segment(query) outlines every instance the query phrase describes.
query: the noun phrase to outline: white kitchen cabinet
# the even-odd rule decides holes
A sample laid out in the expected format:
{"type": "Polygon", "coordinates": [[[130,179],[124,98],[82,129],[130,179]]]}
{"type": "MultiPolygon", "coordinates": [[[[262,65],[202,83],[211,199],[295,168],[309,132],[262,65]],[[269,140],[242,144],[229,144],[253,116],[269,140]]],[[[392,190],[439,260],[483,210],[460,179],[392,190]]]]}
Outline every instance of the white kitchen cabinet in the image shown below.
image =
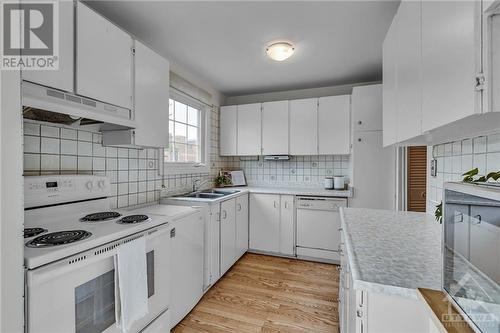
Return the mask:
{"type": "Polygon", "coordinates": [[[237,154],[240,156],[251,155],[249,156],[261,155],[262,150],[261,137],[262,139],[261,132],[261,104],[259,103],[238,105],[237,110],[237,154]]]}
{"type": "Polygon", "coordinates": [[[250,249],[259,251],[279,253],[280,249],[279,243],[280,237],[280,211],[279,207],[280,203],[280,196],[272,194],[250,194],[250,228],[249,243],[250,249]]]}
{"type": "Polygon", "coordinates": [[[481,1],[422,1],[422,97],[422,131],[428,131],[480,112],[479,103],[482,94],[476,90],[476,77],[480,71],[480,56],[481,46],[480,42],[481,6],[481,1]]]}
{"type": "Polygon", "coordinates": [[[338,96],[321,97],[318,101],[317,121],[318,131],[318,153],[321,155],[346,155],[350,153],[350,119],[351,99],[350,95],[342,95],[338,96]]]}
{"type": "Polygon", "coordinates": [[[221,106],[220,109],[220,156],[237,156],[237,106],[221,106]]]}
{"type": "Polygon", "coordinates": [[[397,31],[398,15],[396,14],[389,28],[383,44],[383,128],[383,145],[388,146],[397,142],[397,82],[396,78],[397,72],[397,31]]]}
{"type": "Polygon", "coordinates": [[[135,120],[136,124],[135,133],[135,144],[139,146],[154,147],[168,147],[169,97],[169,62],[146,46],[138,41],[135,41],[135,104],[135,120]]]}
{"type": "Polygon", "coordinates": [[[277,101],[275,102],[267,102],[262,104],[262,155],[285,155],[289,153],[289,101],[277,101]]]}
{"type": "Polygon", "coordinates": [[[421,92],[422,88],[421,73],[421,65],[420,61],[422,49],[421,40],[421,1],[403,0],[398,10],[397,33],[397,50],[396,54],[397,62],[397,110],[398,114],[397,119],[397,141],[400,142],[421,135],[422,108],[422,99],[421,92]]]}
{"type": "Polygon", "coordinates": [[[396,160],[394,147],[382,147],[383,134],[379,131],[366,131],[364,132],[355,132],[353,138],[352,158],[353,172],[353,185],[356,189],[354,196],[350,201],[349,206],[359,208],[368,208],[393,210],[395,206],[395,168],[396,160]]]}
{"type": "Polygon", "coordinates": [[[132,42],[131,36],[82,3],[77,1],[76,49],[76,93],[80,95],[132,110],[132,71],[133,67],[132,42]]]}
{"type": "Polygon", "coordinates": [[[236,198],[236,218],[235,216],[236,224],[236,255],[235,260],[238,260],[248,250],[249,230],[249,220],[248,209],[249,199],[248,194],[245,194],[236,198]]]}
{"type": "Polygon", "coordinates": [[[368,85],[356,87],[353,88],[351,102],[353,130],[356,131],[368,131],[383,130],[382,118],[383,120],[382,111],[382,84],[377,84],[375,85],[368,85]]]}
{"type": "Polygon", "coordinates": [[[310,98],[312,99],[290,100],[290,155],[317,155],[318,151],[318,125],[317,112],[318,98],[310,98]]]}
{"type": "Polygon", "coordinates": [[[230,267],[234,264],[236,256],[236,223],[235,198],[221,203],[220,214],[220,264],[221,276],[225,274],[230,267]]]}
{"type": "Polygon", "coordinates": [[[45,86],[69,92],[74,92],[74,3],[71,1],[59,1],[59,15],[58,19],[59,29],[58,28],[59,45],[58,70],[30,70],[22,71],[22,79],[45,86]]]}
{"type": "Polygon", "coordinates": [[[206,251],[205,258],[206,266],[204,286],[204,290],[217,282],[221,276],[220,271],[220,204],[208,205],[209,213],[209,230],[206,236],[206,240],[208,243],[205,247],[206,251]]]}
{"type": "Polygon", "coordinates": [[[289,255],[294,255],[295,251],[295,214],[294,195],[280,195],[280,236],[279,247],[280,245],[279,253],[289,255]]]}

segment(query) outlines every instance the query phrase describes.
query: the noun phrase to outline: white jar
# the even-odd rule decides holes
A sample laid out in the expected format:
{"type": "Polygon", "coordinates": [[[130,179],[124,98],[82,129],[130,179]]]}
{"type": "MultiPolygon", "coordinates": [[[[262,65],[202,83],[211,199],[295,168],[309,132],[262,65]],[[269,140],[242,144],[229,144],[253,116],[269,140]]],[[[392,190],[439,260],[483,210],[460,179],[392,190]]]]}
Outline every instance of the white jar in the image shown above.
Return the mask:
{"type": "Polygon", "coordinates": [[[334,187],[334,179],[330,177],[326,177],[328,178],[324,178],[324,188],[327,189],[333,189],[334,187]]]}
{"type": "Polygon", "coordinates": [[[334,189],[339,190],[344,190],[345,188],[345,177],[343,176],[335,176],[334,178],[333,176],[334,185],[334,189]]]}

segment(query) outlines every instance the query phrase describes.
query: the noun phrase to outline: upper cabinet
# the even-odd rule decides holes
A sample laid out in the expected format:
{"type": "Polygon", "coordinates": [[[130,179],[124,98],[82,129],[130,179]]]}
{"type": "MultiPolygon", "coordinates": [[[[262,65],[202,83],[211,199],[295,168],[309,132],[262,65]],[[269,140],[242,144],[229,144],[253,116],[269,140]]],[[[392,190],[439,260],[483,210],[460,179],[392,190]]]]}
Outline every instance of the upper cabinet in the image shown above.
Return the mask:
{"type": "Polygon", "coordinates": [[[350,154],[350,119],[351,99],[350,95],[322,97],[318,99],[318,154],[321,155],[346,154],[350,154]]]}
{"type": "Polygon", "coordinates": [[[134,97],[136,129],[135,130],[135,144],[140,146],[159,147],[168,147],[169,97],[169,62],[140,42],[135,41],[135,54],[134,97]]]}
{"type": "Polygon", "coordinates": [[[354,131],[374,131],[383,129],[382,120],[382,87],[381,83],[376,85],[370,85],[354,87],[352,93],[352,119],[353,125],[352,127],[354,131]]]}
{"type": "Polygon", "coordinates": [[[237,149],[238,155],[261,155],[261,104],[259,103],[253,103],[255,104],[238,105],[237,110],[237,149]]]}
{"type": "Polygon", "coordinates": [[[267,102],[262,104],[262,155],[285,155],[289,153],[289,101],[278,101],[274,102],[267,102]]]}
{"type": "Polygon", "coordinates": [[[480,73],[481,23],[481,1],[456,1],[450,2],[428,1],[422,1],[422,60],[422,131],[428,131],[482,111],[476,106],[481,93],[476,90],[476,76],[480,73]]]}
{"type": "Polygon", "coordinates": [[[396,52],[397,64],[397,104],[398,115],[396,123],[397,133],[397,141],[403,141],[421,134],[422,100],[421,94],[422,90],[420,58],[422,49],[421,44],[421,1],[404,0],[401,4],[398,13],[396,34],[397,44],[396,52]]]}
{"type": "Polygon", "coordinates": [[[397,64],[397,59],[396,55],[397,49],[397,21],[398,17],[397,13],[392,23],[389,28],[383,44],[383,125],[383,145],[386,146],[391,145],[397,142],[397,88],[396,84],[397,64]]]}
{"type": "Polygon", "coordinates": [[[133,66],[132,41],[131,36],[80,2],[77,3],[76,50],[77,65],[76,70],[76,90],[77,94],[129,109],[132,109],[132,70],[133,66]]]}
{"type": "Polygon", "coordinates": [[[59,45],[58,70],[32,70],[22,71],[22,79],[28,81],[40,84],[41,85],[57,89],[68,92],[74,92],[74,3],[71,1],[59,1],[59,45]]]}
{"type": "Polygon", "coordinates": [[[220,114],[220,156],[295,155],[319,155],[350,154],[350,135],[351,99],[350,95],[342,95],[317,98],[259,103],[221,107],[220,114]]]}
{"type": "Polygon", "coordinates": [[[482,24],[481,1],[421,1],[403,0],[385,38],[383,50],[384,130],[384,146],[396,143],[413,144],[428,144],[452,139],[452,135],[464,135],[464,131],[457,131],[457,124],[463,128],[472,127],[459,125],[458,121],[463,121],[470,116],[487,111],[483,109],[482,60],[482,24]]]}
{"type": "Polygon", "coordinates": [[[317,116],[318,98],[310,98],[312,99],[290,100],[290,154],[295,155],[316,155],[318,151],[318,121],[317,116]]]}

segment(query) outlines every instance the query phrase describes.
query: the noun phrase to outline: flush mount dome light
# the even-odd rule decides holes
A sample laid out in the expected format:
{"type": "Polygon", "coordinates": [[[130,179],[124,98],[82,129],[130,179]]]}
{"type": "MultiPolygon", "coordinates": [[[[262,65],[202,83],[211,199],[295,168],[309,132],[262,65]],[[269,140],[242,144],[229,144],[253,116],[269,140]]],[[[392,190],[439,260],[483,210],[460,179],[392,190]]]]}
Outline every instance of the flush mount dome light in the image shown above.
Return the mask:
{"type": "Polygon", "coordinates": [[[276,61],[283,61],[287,59],[293,55],[294,53],[294,48],[292,44],[287,42],[279,42],[269,45],[266,49],[266,54],[272,59],[276,61]]]}

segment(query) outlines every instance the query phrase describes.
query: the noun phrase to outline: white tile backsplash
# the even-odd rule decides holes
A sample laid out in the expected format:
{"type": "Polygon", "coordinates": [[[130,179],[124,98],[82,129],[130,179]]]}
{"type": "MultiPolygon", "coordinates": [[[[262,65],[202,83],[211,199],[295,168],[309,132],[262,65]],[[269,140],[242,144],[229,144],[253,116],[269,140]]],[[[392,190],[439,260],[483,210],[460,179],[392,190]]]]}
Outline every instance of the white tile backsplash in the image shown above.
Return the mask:
{"type": "Polygon", "coordinates": [[[442,201],[444,182],[451,181],[460,181],[462,178],[462,174],[474,168],[478,168],[481,176],[493,171],[500,171],[500,133],[495,133],[491,135],[469,138],[449,143],[433,146],[432,151],[433,156],[437,161],[437,173],[436,177],[429,176],[428,187],[428,212],[434,213],[435,205],[442,201]]]}

